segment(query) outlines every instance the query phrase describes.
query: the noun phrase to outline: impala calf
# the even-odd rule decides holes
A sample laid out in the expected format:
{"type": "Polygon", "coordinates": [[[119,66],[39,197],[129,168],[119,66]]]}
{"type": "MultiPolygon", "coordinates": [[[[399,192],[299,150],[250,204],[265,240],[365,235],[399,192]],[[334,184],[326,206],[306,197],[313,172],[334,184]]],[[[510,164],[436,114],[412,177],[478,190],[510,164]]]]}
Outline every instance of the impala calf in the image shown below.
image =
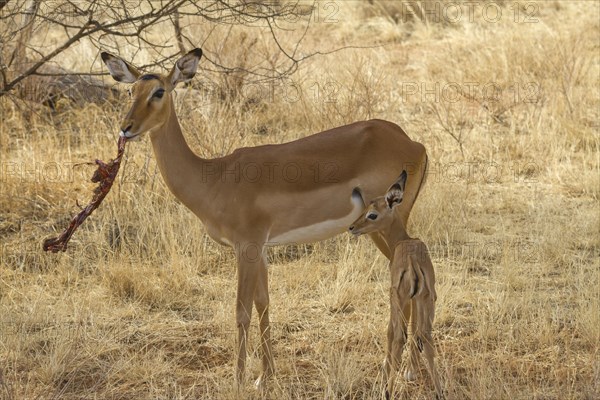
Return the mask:
{"type": "MultiPolygon", "coordinates": [[[[390,262],[391,285],[390,292],[390,319],[387,332],[388,344],[385,363],[386,385],[386,398],[392,397],[395,377],[408,334],[407,323],[410,317],[413,338],[411,345],[408,376],[413,375],[418,359],[418,352],[423,352],[427,361],[427,368],[435,386],[436,398],[442,399],[442,391],[434,363],[434,350],[431,333],[434,316],[436,295],[434,269],[426,246],[421,240],[408,237],[401,221],[394,214],[394,210],[403,200],[407,175],[405,170],[388,190],[386,194],[371,201],[363,212],[348,229],[355,235],[377,232],[381,233],[389,247],[395,251],[390,262]]],[[[363,202],[363,197],[359,188],[354,188],[351,199],[355,202],[363,202]]]]}
{"type": "MultiPolygon", "coordinates": [[[[424,146],[410,139],[400,127],[390,122],[379,120],[363,121],[317,133],[288,143],[241,148],[226,156],[214,159],[202,159],[191,150],[184,139],[173,102],[172,93],[178,83],[192,80],[203,52],[196,48],[178,60],[168,74],[143,74],[135,67],[120,58],[105,52],[101,56],[113,78],[119,82],[131,84],[131,104],[122,121],[120,134],[128,138],[141,138],[143,134],[149,136],[160,172],[171,192],[202,221],[209,236],[219,243],[234,248],[237,260],[237,295],[235,312],[238,335],[237,382],[243,383],[249,326],[254,305],[258,313],[262,353],[262,374],[257,381],[258,387],[264,387],[265,379],[274,372],[269,319],[268,271],[264,248],[273,244],[307,243],[328,238],[345,231],[350,223],[364,210],[364,204],[351,201],[347,194],[360,185],[364,200],[369,201],[385,190],[388,183],[404,169],[410,169],[411,183],[406,186],[402,205],[396,208],[399,219],[406,224],[426,171],[427,157],[424,146]],[[321,168],[316,175],[315,166],[321,168]]],[[[386,242],[376,232],[371,237],[379,249],[390,259],[392,253],[386,242]]],[[[215,136],[219,132],[207,132],[215,136]]]]}

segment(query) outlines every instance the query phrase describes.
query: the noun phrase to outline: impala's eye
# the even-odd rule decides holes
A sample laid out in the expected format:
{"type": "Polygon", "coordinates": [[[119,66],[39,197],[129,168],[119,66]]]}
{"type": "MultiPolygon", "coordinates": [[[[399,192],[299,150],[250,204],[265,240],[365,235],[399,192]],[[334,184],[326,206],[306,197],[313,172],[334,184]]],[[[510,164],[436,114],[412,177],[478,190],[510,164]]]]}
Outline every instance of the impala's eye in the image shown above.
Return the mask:
{"type": "Polygon", "coordinates": [[[158,89],[155,93],[154,91],[153,97],[159,98],[159,99],[163,97],[164,93],[164,89],[158,89]]]}
{"type": "Polygon", "coordinates": [[[367,215],[367,218],[371,220],[376,220],[378,216],[378,215],[374,213],[371,213],[367,215]]]}

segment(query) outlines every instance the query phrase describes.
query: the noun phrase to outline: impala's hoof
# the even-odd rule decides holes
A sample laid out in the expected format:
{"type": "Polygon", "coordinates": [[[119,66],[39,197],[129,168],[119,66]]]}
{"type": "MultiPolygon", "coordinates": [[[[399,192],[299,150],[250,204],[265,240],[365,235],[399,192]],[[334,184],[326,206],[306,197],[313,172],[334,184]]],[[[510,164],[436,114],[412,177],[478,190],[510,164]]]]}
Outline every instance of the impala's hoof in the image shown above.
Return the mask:
{"type": "Polygon", "coordinates": [[[386,377],[386,379],[389,375],[391,367],[390,366],[386,359],[384,359],[381,365],[382,370],[386,377]]]}
{"type": "Polygon", "coordinates": [[[265,376],[261,374],[258,379],[257,378],[254,384],[255,388],[255,389],[261,392],[263,392],[266,390],[267,384],[266,379],[263,377],[265,376]]]}

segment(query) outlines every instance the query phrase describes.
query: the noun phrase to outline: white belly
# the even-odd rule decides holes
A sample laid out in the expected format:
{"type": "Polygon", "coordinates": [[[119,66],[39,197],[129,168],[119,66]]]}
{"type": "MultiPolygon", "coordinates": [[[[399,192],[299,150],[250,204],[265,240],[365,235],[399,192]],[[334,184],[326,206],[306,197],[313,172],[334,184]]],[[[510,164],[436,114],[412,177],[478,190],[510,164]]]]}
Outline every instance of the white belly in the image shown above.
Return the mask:
{"type": "Polygon", "coordinates": [[[281,233],[276,236],[269,236],[266,244],[270,246],[288,244],[297,244],[314,242],[326,239],[343,232],[347,231],[349,226],[358,218],[363,211],[364,207],[362,201],[358,202],[355,198],[349,199],[352,203],[353,207],[350,213],[343,217],[338,219],[327,220],[317,223],[293,229],[287,232],[281,233]]]}

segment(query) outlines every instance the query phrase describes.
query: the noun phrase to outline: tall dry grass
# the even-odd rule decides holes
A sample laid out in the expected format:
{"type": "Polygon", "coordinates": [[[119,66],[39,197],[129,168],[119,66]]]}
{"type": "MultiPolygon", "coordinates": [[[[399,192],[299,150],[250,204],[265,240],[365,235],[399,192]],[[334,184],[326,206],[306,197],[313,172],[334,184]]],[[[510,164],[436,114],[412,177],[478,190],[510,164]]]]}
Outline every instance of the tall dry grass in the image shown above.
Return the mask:
{"type": "MultiPolygon", "coordinates": [[[[380,118],[395,121],[429,150],[430,166],[428,181],[414,209],[409,230],[429,244],[438,278],[438,298],[434,328],[440,374],[449,399],[593,399],[600,395],[599,145],[599,8],[596,2],[535,2],[535,22],[515,21],[512,3],[499,3],[504,17],[494,23],[477,16],[452,23],[435,23],[417,16],[405,21],[390,16],[398,3],[375,1],[372,6],[367,2],[335,2],[337,23],[314,23],[300,49],[306,52],[342,45],[369,46],[310,59],[288,80],[275,87],[271,97],[244,84],[243,77],[221,77],[208,70],[194,78],[197,91],[178,92],[177,106],[182,127],[193,150],[206,157],[228,153],[237,147],[287,141],[359,119],[380,118]]],[[[0,399],[224,399],[260,397],[248,385],[240,395],[233,388],[235,269],[234,253],[211,242],[199,221],[171,196],[159,175],[148,140],[129,145],[119,180],[100,209],[81,227],[66,254],[43,254],[40,241],[65,225],[75,209],[75,200],[88,201],[92,167],[74,164],[114,156],[117,125],[125,105],[73,109],[66,103],[53,115],[26,103],[1,99],[0,152],[0,399]]],[[[273,250],[270,272],[271,301],[277,375],[270,388],[270,398],[378,398],[384,385],[380,364],[384,357],[388,282],[387,262],[368,241],[343,235],[311,246],[273,250]]],[[[245,59],[251,65],[276,53],[263,30],[219,27],[214,33],[199,23],[189,30],[209,55],[223,61],[245,59]]],[[[425,373],[412,383],[398,379],[396,398],[431,398],[434,391],[425,373]]],[[[85,41],[60,61],[66,67],[87,70],[95,55],[85,41]]],[[[260,370],[258,327],[253,323],[248,375],[255,378],[260,370]]],[[[140,64],[152,60],[152,51],[142,51],[134,61],[140,64]]],[[[301,30],[294,30],[283,44],[292,46],[301,30]]],[[[122,47],[122,54],[133,54],[135,49],[122,47]]]]}

